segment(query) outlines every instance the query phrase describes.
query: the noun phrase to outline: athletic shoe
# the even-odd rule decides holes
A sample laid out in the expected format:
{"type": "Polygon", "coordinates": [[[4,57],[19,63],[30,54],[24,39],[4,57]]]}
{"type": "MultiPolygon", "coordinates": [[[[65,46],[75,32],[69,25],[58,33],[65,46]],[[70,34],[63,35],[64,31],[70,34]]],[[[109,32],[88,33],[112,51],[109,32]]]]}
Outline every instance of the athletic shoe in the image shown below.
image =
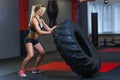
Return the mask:
{"type": "Polygon", "coordinates": [[[19,76],[25,78],[23,77],[27,77],[27,75],[25,74],[23,70],[21,70],[18,72],[19,76]]]}
{"type": "Polygon", "coordinates": [[[43,73],[38,69],[34,69],[33,71],[32,69],[32,73],[37,74],[43,73]]]}

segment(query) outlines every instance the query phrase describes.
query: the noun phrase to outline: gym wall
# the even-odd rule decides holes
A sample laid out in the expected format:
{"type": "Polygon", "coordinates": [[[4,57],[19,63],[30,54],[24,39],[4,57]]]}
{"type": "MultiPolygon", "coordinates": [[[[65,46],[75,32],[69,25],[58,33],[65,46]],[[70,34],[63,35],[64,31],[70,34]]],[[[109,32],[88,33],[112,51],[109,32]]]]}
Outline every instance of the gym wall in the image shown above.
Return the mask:
{"type": "Polygon", "coordinates": [[[20,36],[19,31],[19,0],[0,0],[0,59],[2,59],[14,57],[20,56],[20,41],[19,34],[20,36]]]}
{"type": "MultiPolygon", "coordinates": [[[[59,11],[57,19],[57,24],[58,24],[65,20],[66,19],[71,19],[71,0],[57,0],[59,11]]],[[[56,49],[55,45],[53,41],[52,35],[41,35],[39,39],[39,40],[44,47],[46,52],[56,51],[56,49]]],[[[48,0],[29,0],[29,17],[31,13],[31,9],[33,5],[38,4],[44,4],[47,8],[48,0]]],[[[49,23],[49,19],[47,15],[47,12],[46,12],[43,18],[48,25],[49,23]]]]}

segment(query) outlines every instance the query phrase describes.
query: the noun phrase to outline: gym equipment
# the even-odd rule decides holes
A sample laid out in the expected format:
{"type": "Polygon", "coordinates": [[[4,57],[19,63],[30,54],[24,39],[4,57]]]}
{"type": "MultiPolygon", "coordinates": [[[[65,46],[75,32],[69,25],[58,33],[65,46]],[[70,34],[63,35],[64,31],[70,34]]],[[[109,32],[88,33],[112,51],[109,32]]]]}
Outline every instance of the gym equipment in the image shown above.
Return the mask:
{"type": "Polygon", "coordinates": [[[92,41],[94,46],[97,47],[98,45],[98,13],[91,13],[91,18],[92,24],[91,22],[92,26],[92,41]]]}
{"type": "Polygon", "coordinates": [[[74,71],[79,75],[81,75],[83,77],[91,77],[95,74],[98,73],[99,70],[101,66],[101,62],[100,58],[97,54],[96,50],[93,45],[90,41],[89,38],[88,38],[86,33],[84,33],[84,32],[78,24],[74,23],[70,20],[65,20],[65,21],[57,25],[59,26],[53,31],[53,38],[56,45],[56,47],[60,53],[62,57],[71,68],[74,71]]]}
{"type": "Polygon", "coordinates": [[[47,14],[49,18],[50,22],[49,23],[49,27],[52,27],[57,24],[56,21],[58,14],[58,9],[57,0],[49,0],[48,3],[47,10],[47,14]]]}

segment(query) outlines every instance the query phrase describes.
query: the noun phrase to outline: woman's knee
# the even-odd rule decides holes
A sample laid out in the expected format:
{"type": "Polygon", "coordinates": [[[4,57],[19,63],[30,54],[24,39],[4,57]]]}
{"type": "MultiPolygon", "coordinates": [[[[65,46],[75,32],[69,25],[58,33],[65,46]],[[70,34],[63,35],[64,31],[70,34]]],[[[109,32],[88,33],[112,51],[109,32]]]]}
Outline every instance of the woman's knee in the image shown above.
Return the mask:
{"type": "Polygon", "coordinates": [[[45,51],[43,50],[39,52],[40,56],[42,56],[42,58],[45,54],[45,51]]]}
{"type": "Polygon", "coordinates": [[[32,54],[30,54],[26,56],[30,59],[33,58],[34,55],[32,54]]]}

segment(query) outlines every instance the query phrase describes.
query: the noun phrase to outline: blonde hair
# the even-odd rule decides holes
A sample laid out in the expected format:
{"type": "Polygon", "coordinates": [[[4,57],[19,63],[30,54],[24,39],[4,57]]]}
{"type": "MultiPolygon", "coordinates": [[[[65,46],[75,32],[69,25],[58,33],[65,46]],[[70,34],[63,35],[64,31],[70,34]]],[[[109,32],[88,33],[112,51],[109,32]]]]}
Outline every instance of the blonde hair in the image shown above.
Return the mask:
{"type": "Polygon", "coordinates": [[[35,16],[35,14],[40,8],[43,14],[44,14],[46,10],[46,8],[41,4],[36,4],[38,5],[33,5],[31,11],[30,22],[33,16],[35,16]]]}

